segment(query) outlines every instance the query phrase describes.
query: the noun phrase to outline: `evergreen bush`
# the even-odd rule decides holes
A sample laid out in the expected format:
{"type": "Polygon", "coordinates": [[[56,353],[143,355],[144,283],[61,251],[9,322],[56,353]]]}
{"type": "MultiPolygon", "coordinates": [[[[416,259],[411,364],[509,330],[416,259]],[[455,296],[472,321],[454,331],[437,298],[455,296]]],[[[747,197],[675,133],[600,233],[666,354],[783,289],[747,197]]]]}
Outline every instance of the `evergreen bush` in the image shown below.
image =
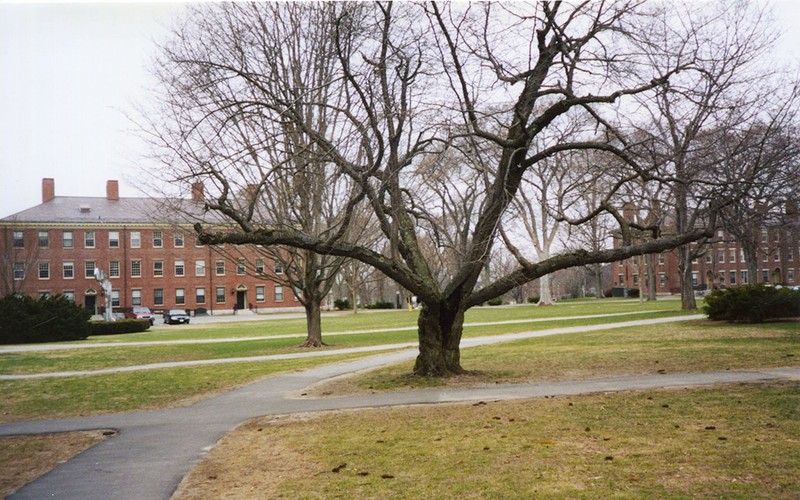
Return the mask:
{"type": "Polygon", "coordinates": [[[771,319],[795,317],[800,317],[800,291],[757,284],[722,290],[715,290],[705,298],[704,312],[708,315],[709,319],[734,322],[738,321],[752,323],[758,323],[771,319]]]}
{"type": "Polygon", "coordinates": [[[90,322],[90,336],[109,335],[122,334],[143,332],[149,329],[150,325],[149,319],[125,319],[113,321],[96,321],[90,322]]]}
{"type": "Polygon", "coordinates": [[[37,299],[21,294],[12,294],[0,299],[0,344],[36,343],[81,340],[85,339],[89,333],[89,325],[88,321],[91,315],[88,311],[63,295],[48,296],[37,299]]]}

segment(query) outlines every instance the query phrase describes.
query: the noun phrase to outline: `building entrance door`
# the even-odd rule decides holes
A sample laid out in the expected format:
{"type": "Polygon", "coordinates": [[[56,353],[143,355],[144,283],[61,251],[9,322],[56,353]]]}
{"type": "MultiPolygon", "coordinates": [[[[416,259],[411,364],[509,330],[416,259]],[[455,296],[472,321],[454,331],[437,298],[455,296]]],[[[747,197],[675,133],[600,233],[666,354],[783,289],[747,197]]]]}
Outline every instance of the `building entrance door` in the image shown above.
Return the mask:
{"type": "Polygon", "coordinates": [[[96,295],[86,295],[85,298],[85,308],[94,315],[96,312],[96,295]]]}
{"type": "Polygon", "coordinates": [[[246,291],[237,291],[236,296],[236,308],[237,310],[241,310],[245,309],[246,299],[246,291]]]}

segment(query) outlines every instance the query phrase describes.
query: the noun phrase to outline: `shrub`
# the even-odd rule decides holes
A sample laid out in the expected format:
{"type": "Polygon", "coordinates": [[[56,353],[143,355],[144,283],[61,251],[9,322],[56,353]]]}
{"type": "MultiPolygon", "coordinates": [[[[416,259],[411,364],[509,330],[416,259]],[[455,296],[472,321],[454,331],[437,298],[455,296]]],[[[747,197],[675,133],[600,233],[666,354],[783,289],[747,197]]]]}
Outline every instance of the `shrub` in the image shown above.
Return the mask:
{"type": "Polygon", "coordinates": [[[375,303],[366,305],[366,309],[393,309],[395,308],[395,304],[391,302],[385,301],[378,301],[375,303]]]}
{"type": "Polygon", "coordinates": [[[540,298],[539,296],[531,296],[533,297],[528,297],[527,302],[530,303],[534,304],[539,302],[540,298]]]}
{"type": "Polygon", "coordinates": [[[90,336],[123,334],[143,332],[149,329],[150,325],[149,319],[125,319],[113,321],[96,321],[90,322],[90,336]]]}
{"type": "Polygon", "coordinates": [[[352,307],[348,299],[336,299],[334,302],[334,307],[338,310],[348,310],[352,308],[352,307]]]}
{"type": "Polygon", "coordinates": [[[740,321],[754,323],[759,323],[769,319],[793,317],[800,317],[800,292],[784,288],[769,287],[762,284],[757,284],[722,290],[715,290],[705,298],[704,311],[711,320],[740,321]]]}
{"type": "Polygon", "coordinates": [[[503,302],[502,298],[494,298],[496,299],[492,299],[487,302],[489,306],[498,306],[502,304],[503,302]]]}
{"type": "Polygon", "coordinates": [[[35,343],[80,340],[87,338],[89,332],[88,321],[91,315],[88,311],[62,295],[36,299],[22,294],[13,294],[0,299],[0,344],[35,343]]]}
{"type": "Polygon", "coordinates": [[[632,298],[639,298],[640,294],[640,292],[638,288],[630,288],[629,290],[628,288],[628,293],[627,297],[632,298]]]}

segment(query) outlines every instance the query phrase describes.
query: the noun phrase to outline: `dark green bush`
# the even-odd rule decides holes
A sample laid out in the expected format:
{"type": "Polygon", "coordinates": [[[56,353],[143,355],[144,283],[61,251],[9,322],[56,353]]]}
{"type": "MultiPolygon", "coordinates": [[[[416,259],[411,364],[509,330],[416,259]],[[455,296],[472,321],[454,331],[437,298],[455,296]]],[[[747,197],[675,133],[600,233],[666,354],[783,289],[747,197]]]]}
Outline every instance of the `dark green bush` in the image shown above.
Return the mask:
{"type": "Polygon", "coordinates": [[[627,297],[632,298],[639,298],[640,294],[640,290],[637,288],[630,288],[629,290],[628,288],[628,293],[627,297]]]}
{"type": "Polygon", "coordinates": [[[496,298],[488,301],[487,304],[491,306],[497,306],[502,305],[503,301],[502,298],[496,298]]]}
{"type": "Polygon", "coordinates": [[[704,311],[711,320],[739,321],[753,323],[759,323],[769,319],[793,317],[800,317],[800,291],[796,291],[785,288],[778,288],[757,284],[722,290],[715,290],[705,298],[704,311]]]}
{"type": "Polygon", "coordinates": [[[366,305],[366,309],[393,309],[395,308],[395,304],[391,302],[385,301],[378,301],[377,303],[371,304],[366,305]]]}
{"type": "Polygon", "coordinates": [[[13,294],[0,299],[0,344],[36,343],[80,340],[85,339],[89,333],[88,321],[91,315],[88,311],[62,295],[35,299],[29,296],[18,294],[13,294]]]}
{"type": "Polygon", "coordinates": [[[336,299],[334,302],[334,307],[338,310],[348,310],[352,308],[352,307],[348,299],[336,299]]]}
{"type": "Polygon", "coordinates": [[[146,319],[124,319],[113,321],[96,321],[90,322],[90,336],[109,335],[122,334],[143,332],[149,329],[150,325],[150,321],[146,319]]]}
{"type": "Polygon", "coordinates": [[[527,301],[530,303],[534,304],[539,302],[540,298],[539,296],[531,296],[533,297],[528,297],[527,301]]]}

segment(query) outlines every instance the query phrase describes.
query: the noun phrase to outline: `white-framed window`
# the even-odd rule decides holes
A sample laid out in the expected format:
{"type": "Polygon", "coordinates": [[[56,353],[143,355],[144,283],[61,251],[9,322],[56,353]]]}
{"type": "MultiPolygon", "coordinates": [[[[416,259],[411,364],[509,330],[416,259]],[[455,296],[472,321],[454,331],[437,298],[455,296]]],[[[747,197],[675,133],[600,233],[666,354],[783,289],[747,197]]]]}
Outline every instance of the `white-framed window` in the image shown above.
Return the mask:
{"type": "Polygon", "coordinates": [[[718,263],[724,263],[725,261],[725,257],[724,252],[720,249],[717,251],[718,263]]]}
{"type": "Polygon", "coordinates": [[[664,288],[666,285],[666,273],[659,273],[659,286],[660,288],[664,288]]]}
{"type": "Polygon", "coordinates": [[[49,262],[43,261],[38,262],[38,276],[40,280],[45,280],[50,278],[50,267],[49,262]]]}
{"type": "Polygon", "coordinates": [[[705,256],[705,260],[706,264],[711,264],[712,262],[712,256],[710,252],[707,252],[705,256]]]}
{"type": "Polygon", "coordinates": [[[265,286],[263,285],[256,285],[255,289],[256,291],[256,301],[259,302],[264,302],[265,300],[265,286]]]}
{"type": "Polygon", "coordinates": [[[153,231],[153,247],[156,248],[162,248],[163,246],[163,232],[159,230],[160,231],[153,231]]]}
{"type": "Polygon", "coordinates": [[[84,247],[87,248],[95,248],[95,235],[94,231],[90,230],[88,230],[84,232],[84,247]]]}
{"type": "Polygon", "coordinates": [[[619,286],[623,286],[624,284],[624,275],[622,274],[618,274],[618,278],[617,282],[619,286]]]}
{"type": "Polygon", "coordinates": [[[692,286],[697,286],[699,282],[699,275],[697,272],[693,272],[692,275],[692,286]]]}
{"type": "Polygon", "coordinates": [[[62,268],[62,274],[64,279],[74,279],[74,263],[71,261],[64,261],[62,268]]]}
{"type": "Polygon", "coordinates": [[[203,287],[199,287],[197,288],[196,289],[196,304],[205,304],[206,300],[205,288],[203,287]]]}
{"type": "Polygon", "coordinates": [[[794,283],[795,278],[794,275],[794,270],[795,269],[791,268],[787,270],[787,283],[794,283]]]}
{"type": "Polygon", "coordinates": [[[72,302],[76,301],[75,300],[75,295],[74,291],[65,291],[61,293],[66,299],[72,302]]]}
{"type": "Polygon", "coordinates": [[[736,271],[730,271],[729,274],[729,283],[732,285],[736,284],[737,275],[736,271]]]}
{"type": "Polygon", "coordinates": [[[763,269],[762,272],[762,282],[765,283],[769,283],[769,270],[765,269],[763,269]]]}
{"type": "Polygon", "coordinates": [[[794,258],[793,259],[794,254],[793,247],[788,247],[787,249],[787,253],[786,257],[788,262],[793,262],[794,258]]]}
{"type": "Polygon", "coordinates": [[[71,231],[63,231],[62,236],[62,240],[63,248],[73,248],[74,244],[73,236],[73,232],[71,231]]]}
{"type": "Polygon", "coordinates": [[[184,234],[181,232],[176,232],[174,235],[174,244],[175,248],[180,248],[184,247],[184,234]]]}
{"type": "Polygon", "coordinates": [[[639,284],[639,277],[638,273],[634,273],[632,276],[632,283],[634,287],[638,286],[639,284]]]}
{"type": "Polygon", "coordinates": [[[281,263],[277,262],[275,264],[275,274],[278,275],[283,274],[283,267],[281,263]]]}
{"type": "Polygon", "coordinates": [[[164,304],[164,300],[163,289],[161,288],[156,288],[154,289],[153,300],[153,304],[156,306],[160,306],[164,304]]]}
{"type": "Polygon", "coordinates": [[[136,278],[141,277],[142,269],[141,262],[142,261],[138,259],[135,259],[131,260],[131,277],[135,277],[136,278]]]}
{"type": "Polygon", "coordinates": [[[664,265],[665,263],[665,255],[663,254],[659,254],[658,259],[658,264],[660,265],[664,265]]]}
{"type": "Polygon", "coordinates": [[[215,262],[215,272],[216,276],[224,276],[225,274],[225,260],[223,259],[217,259],[215,262]]]}
{"type": "Polygon", "coordinates": [[[120,291],[117,289],[113,289],[111,293],[111,302],[112,308],[115,307],[119,307],[120,305],[120,291]]]}
{"type": "Polygon", "coordinates": [[[13,247],[14,248],[24,248],[24,232],[22,231],[13,231],[12,235],[13,247]]]}
{"type": "Polygon", "coordinates": [[[744,270],[743,269],[740,273],[740,283],[743,284],[747,284],[748,282],[748,271],[744,270]]]}
{"type": "Polygon", "coordinates": [[[283,302],[284,300],[284,296],[283,287],[276,284],[275,289],[275,301],[278,302],[283,302]]]}
{"type": "Polygon", "coordinates": [[[25,279],[25,266],[23,262],[14,262],[13,267],[13,278],[17,281],[25,279]]]}
{"type": "Polygon", "coordinates": [[[226,300],[225,287],[216,287],[215,292],[215,300],[217,304],[221,304],[225,303],[226,300]]]}
{"type": "Polygon", "coordinates": [[[728,254],[729,252],[728,258],[728,262],[733,263],[737,262],[736,261],[736,249],[734,248],[730,248],[732,249],[728,249],[728,254]]]}
{"type": "Polygon", "coordinates": [[[265,270],[264,264],[264,260],[260,258],[257,258],[255,262],[255,270],[257,274],[264,274],[265,270]]]}
{"type": "Polygon", "coordinates": [[[176,288],[175,293],[175,302],[177,305],[181,305],[185,304],[185,290],[182,288],[176,288]]]}
{"type": "Polygon", "coordinates": [[[246,272],[246,263],[245,259],[241,258],[237,260],[237,272],[236,270],[237,275],[244,275],[246,272]]]}
{"type": "Polygon", "coordinates": [[[175,276],[177,277],[181,277],[185,275],[185,268],[184,261],[181,259],[177,259],[179,260],[175,260],[175,276]]]}
{"type": "Polygon", "coordinates": [[[131,302],[132,306],[141,306],[142,304],[142,293],[141,289],[132,289],[131,292],[131,302]]]}
{"type": "Polygon", "coordinates": [[[110,261],[109,264],[109,277],[112,278],[119,278],[121,274],[120,271],[120,262],[118,261],[110,261]]]}
{"type": "Polygon", "coordinates": [[[49,245],[49,232],[47,231],[39,231],[38,234],[38,246],[44,248],[48,247],[49,245]]]}
{"type": "Polygon", "coordinates": [[[205,276],[206,272],[205,267],[205,261],[203,260],[196,260],[195,267],[195,275],[198,276],[205,276]]]}
{"type": "Polygon", "coordinates": [[[163,260],[154,260],[153,263],[153,276],[156,277],[163,277],[164,273],[164,265],[163,260]]]}
{"type": "Polygon", "coordinates": [[[120,244],[119,233],[118,231],[109,231],[109,248],[119,248],[120,244]]]}
{"type": "Polygon", "coordinates": [[[140,248],[141,246],[141,232],[139,231],[131,231],[130,236],[131,248],[140,248]]]}
{"type": "Polygon", "coordinates": [[[38,296],[41,300],[41,298],[46,298],[51,297],[51,292],[49,291],[40,291],[38,292],[38,296]]]}
{"type": "Polygon", "coordinates": [[[781,259],[780,249],[776,249],[774,255],[773,254],[773,259],[775,262],[779,262],[781,259]]]}
{"type": "Polygon", "coordinates": [[[761,241],[762,243],[766,243],[768,239],[768,233],[766,228],[762,228],[761,233],[761,241]]]}
{"type": "Polygon", "coordinates": [[[94,273],[96,265],[94,260],[86,260],[84,263],[84,271],[85,269],[84,277],[87,279],[94,279],[94,273]]]}

